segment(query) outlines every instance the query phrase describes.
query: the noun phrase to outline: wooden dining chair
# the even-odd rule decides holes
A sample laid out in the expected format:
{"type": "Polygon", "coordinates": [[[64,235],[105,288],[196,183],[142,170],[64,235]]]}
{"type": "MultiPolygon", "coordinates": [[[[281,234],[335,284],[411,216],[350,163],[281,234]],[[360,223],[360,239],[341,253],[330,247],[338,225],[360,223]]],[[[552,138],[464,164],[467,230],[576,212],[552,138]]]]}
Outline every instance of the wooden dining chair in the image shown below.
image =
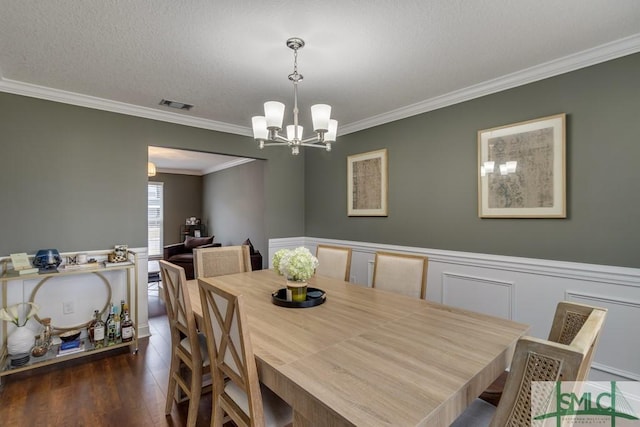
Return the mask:
{"type": "MultiPolygon", "coordinates": [[[[587,378],[589,369],[594,355],[594,349],[597,345],[602,327],[606,316],[607,310],[603,308],[582,304],[566,301],[560,301],[557,306],[548,339],[550,341],[562,344],[571,344],[583,327],[591,328],[594,323],[598,324],[600,328],[593,337],[594,341],[590,345],[591,350],[585,359],[586,360],[577,380],[581,381],[587,378]]],[[[506,370],[481,394],[480,398],[494,405],[497,405],[502,395],[508,373],[506,370]]]]}
{"type": "Polygon", "coordinates": [[[349,281],[351,263],[352,249],[348,247],[326,245],[318,244],[316,250],[316,257],[319,262],[318,266],[316,269],[316,274],[341,280],[349,281]]]}
{"type": "Polygon", "coordinates": [[[214,385],[213,389],[211,426],[221,427],[226,414],[237,426],[283,426],[292,423],[292,409],[272,391],[259,383],[255,358],[253,352],[242,295],[238,294],[235,290],[218,286],[199,280],[199,289],[203,314],[205,335],[207,340],[212,369],[214,385]]]}
{"type": "Polygon", "coordinates": [[[601,333],[607,313],[607,309],[599,307],[565,301],[558,304],[548,339],[557,342],[564,344],[574,344],[583,328],[597,328],[596,333],[590,345],[590,350],[584,361],[577,380],[581,381],[587,379],[592,361],[601,333]]]}
{"type": "Polygon", "coordinates": [[[194,256],[194,270],[196,278],[205,277],[213,277],[223,275],[252,271],[249,246],[245,245],[234,246],[199,248],[193,250],[194,256]]]}
{"type": "Polygon", "coordinates": [[[548,396],[532,396],[531,388],[534,381],[577,381],[580,368],[588,352],[588,346],[571,346],[531,337],[522,337],[517,342],[510,371],[508,375],[503,396],[497,408],[480,399],[475,399],[469,407],[452,423],[451,427],[487,426],[494,427],[531,427],[531,410],[532,404],[536,405],[535,413],[545,413],[546,406],[549,402],[548,396]]]}
{"type": "Polygon", "coordinates": [[[174,399],[179,403],[189,399],[187,426],[195,426],[201,394],[211,390],[211,380],[203,381],[203,377],[210,374],[210,360],[206,345],[206,339],[203,334],[198,333],[193,313],[186,283],[186,276],[183,268],[174,264],[163,260],[159,261],[166,307],[167,315],[169,321],[171,337],[171,362],[165,409],[165,414],[170,415],[174,399]],[[186,369],[189,373],[188,377],[184,374],[186,369]]]}
{"type": "Polygon", "coordinates": [[[394,292],[413,297],[424,299],[426,295],[426,279],[428,264],[428,258],[424,256],[403,254],[379,251],[375,253],[375,258],[372,287],[375,288],[394,292]]]}

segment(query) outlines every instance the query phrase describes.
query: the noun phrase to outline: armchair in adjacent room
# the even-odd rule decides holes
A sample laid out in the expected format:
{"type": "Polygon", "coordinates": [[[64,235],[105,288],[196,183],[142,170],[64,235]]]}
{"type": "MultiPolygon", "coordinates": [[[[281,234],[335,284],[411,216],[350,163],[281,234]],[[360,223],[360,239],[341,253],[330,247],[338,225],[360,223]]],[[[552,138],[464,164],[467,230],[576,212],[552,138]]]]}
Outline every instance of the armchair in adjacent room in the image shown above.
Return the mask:
{"type": "Polygon", "coordinates": [[[187,281],[195,278],[194,269],[194,260],[193,249],[197,248],[220,247],[221,243],[213,243],[214,236],[206,237],[198,237],[186,236],[185,241],[180,243],[164,246],[163,257],[164,260],[184,268],[187,281]]]}

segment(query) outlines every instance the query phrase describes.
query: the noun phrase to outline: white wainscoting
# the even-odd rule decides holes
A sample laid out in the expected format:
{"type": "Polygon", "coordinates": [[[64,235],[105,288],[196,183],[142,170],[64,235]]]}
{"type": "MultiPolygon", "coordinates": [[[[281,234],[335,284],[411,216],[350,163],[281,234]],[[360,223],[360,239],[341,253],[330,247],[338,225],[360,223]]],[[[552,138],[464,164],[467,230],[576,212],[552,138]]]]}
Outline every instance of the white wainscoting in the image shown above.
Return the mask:
{"type": "Polygon", "coordinates": [[[429,257],[426,299],[433,301],[510,319],[531,325],[530,335],[541,338],[547,338],[557,302],[567,300],[608,308],[608,315],[592,367],[590,380],[640,380],[640,269],[600,265],[460,252],[352,241],[306,237],[269,239],[269,267],[274,252],[279,249],[305,246],[314,253],[318,244],[324,244],[348,246],[353,249],[350,282],[364,286],[370,286],[371,282],[375,252],[379,250],[425,255],[429,257]]]}
{"type": "Polygon", "coordinates": [[[442,303],[445,304],[504,318],[513,319],[514,295],[514,287],[512,282],[494,280],[476,276],[448,273],[444,273],[442,277],[442,303]]]}

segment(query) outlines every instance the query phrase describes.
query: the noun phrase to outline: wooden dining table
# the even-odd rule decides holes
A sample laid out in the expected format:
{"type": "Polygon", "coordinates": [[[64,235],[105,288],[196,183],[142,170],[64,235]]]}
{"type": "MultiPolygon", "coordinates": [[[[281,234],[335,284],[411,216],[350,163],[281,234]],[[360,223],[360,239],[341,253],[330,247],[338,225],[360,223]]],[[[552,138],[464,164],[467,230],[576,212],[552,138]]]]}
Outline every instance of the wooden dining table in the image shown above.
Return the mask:
{"type": "Polygon", "coordinates": [[[197,280],[240,290],[244,299],[260,381],[275,392],[294,409],[294,426],[449,426],[482,391],[508,367],[517,339],[529,331],[528,325],[436,303],[319,276],[312,278],[308,285],[326,291],[326,301],[320,305],[308,308],[291,308],[275,305],[272,301],[272,293],[285,285],[285,279],[270,269],[188,281],[192,308],[197,317],[202,315],[197,280]]]}

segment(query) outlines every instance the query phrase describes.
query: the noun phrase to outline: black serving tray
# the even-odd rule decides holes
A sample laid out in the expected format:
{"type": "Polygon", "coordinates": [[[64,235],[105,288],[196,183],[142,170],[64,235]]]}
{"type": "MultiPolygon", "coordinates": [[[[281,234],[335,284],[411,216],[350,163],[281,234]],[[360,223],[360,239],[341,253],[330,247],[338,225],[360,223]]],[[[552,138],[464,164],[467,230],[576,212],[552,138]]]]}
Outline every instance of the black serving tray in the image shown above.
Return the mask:
{"type": "Polygon", "coordinates": [[[272,293],[272,302],[276,305],[291,308],[306,308],[319,305],[325,302],[326,298],[326,293],[322,290],[317,288],[309,287],[307,289],[307,299],[304,301],[286,301],[286,288],[282,288],[272,293]]]}

